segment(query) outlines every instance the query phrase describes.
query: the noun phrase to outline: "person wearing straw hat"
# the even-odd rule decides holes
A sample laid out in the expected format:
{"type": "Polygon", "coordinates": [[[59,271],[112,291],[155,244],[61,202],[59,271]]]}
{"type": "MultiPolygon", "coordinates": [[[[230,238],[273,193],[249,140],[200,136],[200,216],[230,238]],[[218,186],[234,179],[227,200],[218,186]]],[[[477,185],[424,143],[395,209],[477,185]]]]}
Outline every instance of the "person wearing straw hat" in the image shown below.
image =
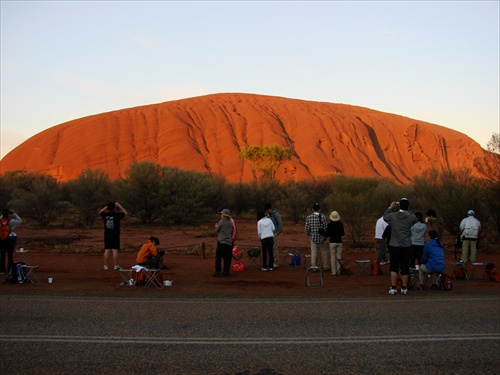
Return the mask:
{"type": "Polygon", "coordinates": [[[336,211],[332,211],[329,217],[330,221],[327,226],[327,236],[329,239],[329,244],[331,264],[331,275],[337,275],[339,270],[339,266],[340,266],[338,261],[341,257],[342,251],[342,237],[345,235],[344,226],[340,219],[340,214],[336,211]]]}

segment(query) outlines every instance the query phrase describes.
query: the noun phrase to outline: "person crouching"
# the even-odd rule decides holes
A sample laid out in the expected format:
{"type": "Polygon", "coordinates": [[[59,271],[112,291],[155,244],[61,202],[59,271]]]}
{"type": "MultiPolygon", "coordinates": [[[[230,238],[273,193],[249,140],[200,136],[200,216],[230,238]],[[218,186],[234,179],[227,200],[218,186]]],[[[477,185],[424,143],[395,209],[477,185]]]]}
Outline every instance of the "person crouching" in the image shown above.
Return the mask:
{"type": "Polygon", "coordinates": [[[136,260],[137,264],[143,266],[147,268],[153,268],[162,269],[166,268],[163,264],[163,259],[164,251],[159,251],[158,253],[156,246],[158,246],[160,243],[159,239],[153,236],[151,236],[145,244],[143,244],[137,255],[136,260]]]}

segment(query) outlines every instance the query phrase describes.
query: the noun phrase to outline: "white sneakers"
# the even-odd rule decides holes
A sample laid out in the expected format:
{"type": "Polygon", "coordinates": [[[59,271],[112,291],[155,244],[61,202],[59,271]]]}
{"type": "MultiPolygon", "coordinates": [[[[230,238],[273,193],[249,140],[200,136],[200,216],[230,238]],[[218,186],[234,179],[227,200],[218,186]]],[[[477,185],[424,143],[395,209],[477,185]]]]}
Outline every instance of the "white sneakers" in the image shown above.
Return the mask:
{"type": "MultiPolygon", "coordinates": [[[[114,270],[120,270],[122,269],[119,265],[115,265],[117,266],[114,266],[114,270]]],[[[107,271],[108,269],[109,271],[109,267],[106,265],[104,265],[103,268],[103,270],[107,271]]]]}
{"type": "MultiPolygon", "coordinates": [[[[397,289],[395,288],[390,288],[389,290],[389,294],[393,295],[397,294],[397,289]]],[[[406,288],[401,288],[401,294],[403,295],[407,295],[408,293],[408,289],[406,288]]]]}

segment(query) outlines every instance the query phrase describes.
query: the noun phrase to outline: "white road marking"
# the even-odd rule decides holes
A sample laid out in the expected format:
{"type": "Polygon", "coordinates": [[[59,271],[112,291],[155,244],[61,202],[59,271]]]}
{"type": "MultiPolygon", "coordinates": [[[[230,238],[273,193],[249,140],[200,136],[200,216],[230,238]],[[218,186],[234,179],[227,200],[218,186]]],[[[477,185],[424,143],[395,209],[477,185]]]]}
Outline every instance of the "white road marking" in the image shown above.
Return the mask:
{"type": "Polygon", "coordinates": [[[318,344],[373,343],[402,342],[418,342],[471,341],[500,340],[500,333],[474,333],[472,334],[448,334],[420,335],[408,336],[404,335],[396,336],[361,336],[339,337],[280,337],[268,338],[264,337],[244,338],[221,338],[171,337],[159,337],[83,336],[62,336],[40,335],[0,335],[0,342],[33,342],[56,343],[91,343],[114,344],[146,344],[169,345],[263,345],[267,344],[276,345],[318,344]]]}

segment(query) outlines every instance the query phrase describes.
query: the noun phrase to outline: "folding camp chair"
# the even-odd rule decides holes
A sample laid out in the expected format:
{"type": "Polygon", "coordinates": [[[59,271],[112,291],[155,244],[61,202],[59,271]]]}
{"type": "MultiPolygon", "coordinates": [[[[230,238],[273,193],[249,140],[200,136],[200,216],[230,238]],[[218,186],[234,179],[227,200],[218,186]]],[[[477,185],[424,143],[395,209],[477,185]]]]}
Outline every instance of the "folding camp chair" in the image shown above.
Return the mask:
{"type": "Polygon", "coordinates": [[[347,272],[347,266],[350,262],[351,259],[349,258],[339,258],[337,260],[339,264],[339,268],[337,272],[337,275],[340,275],[347,272]]]}
{"type": "Polygon", "coordinates": [[[409,271],[409,284],[408,286],[413,289],[417,288],[421,291],[423,290],[421,286],[420,287],[419,273],[419,269],[415,268],[410,268],[409,271]]]}
{"type": "Polygon", "coordinates": [[[358,266],[358,268],[355,273],[358,274],[363,273],[367,273],[365,274],[370,275],[370,272],[366,267],[367,264],[371,264],[371,261],[369,260],[355,260],[355,261],[358,266]]]}
{"type": "Polygon", "coordinates": [[[27,265],[30,265],[26,258],[27,256],[28,250],[26,250],[23,248],[22,248],[15,251],[19,256],[19,262],[21,262],[27,265]]]}
{"type": "Polygon", "coordinates": [[[306,269],[306,285],[311,288],[319,288],[323,286],[323,270],[321,267],[317,266],[308,266],[306,269]],[[311,279],[311,277],[310,273],[318,273],[319,271],[319,281],[312,283],[310,279],[311,279]]]}
{"type": "Polygon", "coordinates": [[[36,285],[40,285],[42,284],[38,278],[36,274],[37,271],[39,267],[39,265],[33,266],[24,264],[20,266],[24,269],[25,273],[23,277],[21,285],[27,284],[29,282],[36,285]]]}
{"type": "Polygon", "coordinates": [[[456,270],[458,274],[459,272],[459,270],[463,270],[463,272],[465,280],[469,280],[469,279],[467,271],[467,263],[457,262],[452,262],[452,274],[455,281],[457,281],[456,270]]]}
{"type": "Polygon", "coordinates": [[[132,269],[120,269],[118,270],[120,277],[121,275],[122,281],[116,286],[115,290],[125,285],[125,286],[134,287],[136,286],[133,277],[133,272],[136,272],[132,269]]]}
{"type": "Polygon", "coordinates": [[[144,287],[146,290],[150,285],[154,285],[159,290],[163,289],[163,283],[161,279],[158,277],[162,274],[160,269],[151,269],[143,268],[142,271],[144,274],[146,278],[146,283],[144,287]]]}
{"type": "Polygon", "coordinates": [[[257,265],[257,261],[261,255],[261,249],[259,248],[252,248],[247,251],[247,254],[250,259],[250,261],[245,265],[245,269],[248,269],[251,265],[255,265],[256,268],[259,269],[262,267],[258,264],[257,265]]]}
{"type": "Polygon", "coordinates": [[[484,267],[484,271],[482,276],[481,279],[486,280],[488,279],[487,275],[487,271],[486,266],[490,263],[488,262],[472,262],[471,265],[472,267],[471,280],[476,280],[476,278],[474,276],[476,268],[477,267],[484,267]]]}

